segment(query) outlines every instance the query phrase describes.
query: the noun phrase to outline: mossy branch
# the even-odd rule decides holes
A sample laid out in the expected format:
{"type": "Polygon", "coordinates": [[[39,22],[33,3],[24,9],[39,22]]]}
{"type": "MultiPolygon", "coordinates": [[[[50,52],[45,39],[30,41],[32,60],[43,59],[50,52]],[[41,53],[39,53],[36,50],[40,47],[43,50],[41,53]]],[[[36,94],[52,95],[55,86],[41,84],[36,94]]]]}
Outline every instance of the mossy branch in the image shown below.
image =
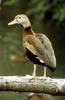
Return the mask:
{"type": "Polygon", "coordinates": [[[33,79],[27,76],[0,76],[0,91],[9,91],[24,92],[32,92],[41,93],[45,93],[55,95],[65,95],[65,79],[56,79],[48,78],[47,80],[43,79],[45,80],[40,79],[40,77],[38,77],[35,79],[33,79]]]}

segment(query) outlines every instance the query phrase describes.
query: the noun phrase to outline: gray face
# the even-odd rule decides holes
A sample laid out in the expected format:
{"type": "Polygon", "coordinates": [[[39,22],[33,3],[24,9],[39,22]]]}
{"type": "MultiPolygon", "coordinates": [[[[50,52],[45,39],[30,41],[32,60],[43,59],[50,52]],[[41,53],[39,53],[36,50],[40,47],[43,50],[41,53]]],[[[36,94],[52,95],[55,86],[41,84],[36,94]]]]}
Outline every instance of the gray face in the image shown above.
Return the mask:
{"type": "Polygon", "coordinates": [[[27,21],[25,21],[25,16],[19,15],[14,18],[17,20],[18,24],[23,24],[27,21]]]}
{"type": "Polygon", "coordinates": [[[28,17],[24,15],[19,15],[15,17],[16,20],[18,24],[20,24],[25,28],[31,25],[30,24],[28,17]]]}

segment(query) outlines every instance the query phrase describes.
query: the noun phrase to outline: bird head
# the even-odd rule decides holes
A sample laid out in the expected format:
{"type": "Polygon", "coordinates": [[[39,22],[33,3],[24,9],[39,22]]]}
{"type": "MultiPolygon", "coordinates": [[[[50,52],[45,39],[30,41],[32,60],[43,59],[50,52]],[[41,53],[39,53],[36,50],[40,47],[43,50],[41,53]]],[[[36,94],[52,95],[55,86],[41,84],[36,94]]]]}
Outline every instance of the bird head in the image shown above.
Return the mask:
{"type": "Polygon", "coordinates": [[[31,25],[31,24],[27,16],[23,14],[18,14],[20,15],[15,16],[14,20],[7,24],[9,25],[20,24],[25,28],[32,26],[31,25]]]}

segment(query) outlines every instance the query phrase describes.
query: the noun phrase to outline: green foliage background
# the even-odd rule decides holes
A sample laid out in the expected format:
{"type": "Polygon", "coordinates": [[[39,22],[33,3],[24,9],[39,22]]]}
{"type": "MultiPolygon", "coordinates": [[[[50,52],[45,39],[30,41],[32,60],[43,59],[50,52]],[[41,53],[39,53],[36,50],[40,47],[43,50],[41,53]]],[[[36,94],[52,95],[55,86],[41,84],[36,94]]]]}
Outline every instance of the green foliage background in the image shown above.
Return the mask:
{"type": "MultiPolygon", "coordinates": [[[[33,66],[31,62],[24,63],[18,62],[13,62],[10,60],[10,56],[14,54],[19,55],[23,53],[22,38],[23,27],[19,25],[9,26],[8,27],[8,22],[10,22],[14,17],[16,15],[20,13],[23,13],[28,15],[32,24],[32,28],[37,32],[41,32],[47,35],[50,39],[53,45],[55,52],[57,60],[57,67],[56,72],[52,73],[53,72],[48,71],[48,75],[51,77],[52,76],[55,78],[65,78],[65,71],[64,73],[65,67],[65,0],[1,0],[0,5],[0,75],[21,75],[32,74],[32,70],[33,66]]],[[[0,99],[5,100],[13,100],[11,99],[20,100],[24,100],[27,94],[23,93],[4,92],[0,92],[0,99]]],[[[37,75],[43,75],[43,69],[42,67],[38,67],[37,70],[37,75]]],[[[56,99],[60,100],[65,99],[65,97],[59,97],[56,99]]]]}

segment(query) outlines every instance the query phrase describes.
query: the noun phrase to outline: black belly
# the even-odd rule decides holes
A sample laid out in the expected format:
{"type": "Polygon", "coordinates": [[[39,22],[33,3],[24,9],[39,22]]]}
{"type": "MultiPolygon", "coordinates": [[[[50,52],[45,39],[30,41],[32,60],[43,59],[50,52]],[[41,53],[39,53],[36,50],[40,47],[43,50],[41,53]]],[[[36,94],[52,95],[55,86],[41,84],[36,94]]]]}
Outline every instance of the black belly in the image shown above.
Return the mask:
{"type": "Polygon", "coordinates": [[[43,63],[37,58],[38,56],[33,54],[30,50],[26,49],[26,54],[29,59],[35,64],[37,64],[45,66],[45,63],[43,63]]]}
{"type": "Polygon", "coordinates": [[[35,64],[42,65],[43,66],[47,66],[51,71],[55,71],[55,68],[52,67],[47,65],[48,64],[46,64],[40,61],[42,60],[38,59],[38,56],[32,53],[30,50],[26,49],[26,54],[29,59],[35,64]]]}

